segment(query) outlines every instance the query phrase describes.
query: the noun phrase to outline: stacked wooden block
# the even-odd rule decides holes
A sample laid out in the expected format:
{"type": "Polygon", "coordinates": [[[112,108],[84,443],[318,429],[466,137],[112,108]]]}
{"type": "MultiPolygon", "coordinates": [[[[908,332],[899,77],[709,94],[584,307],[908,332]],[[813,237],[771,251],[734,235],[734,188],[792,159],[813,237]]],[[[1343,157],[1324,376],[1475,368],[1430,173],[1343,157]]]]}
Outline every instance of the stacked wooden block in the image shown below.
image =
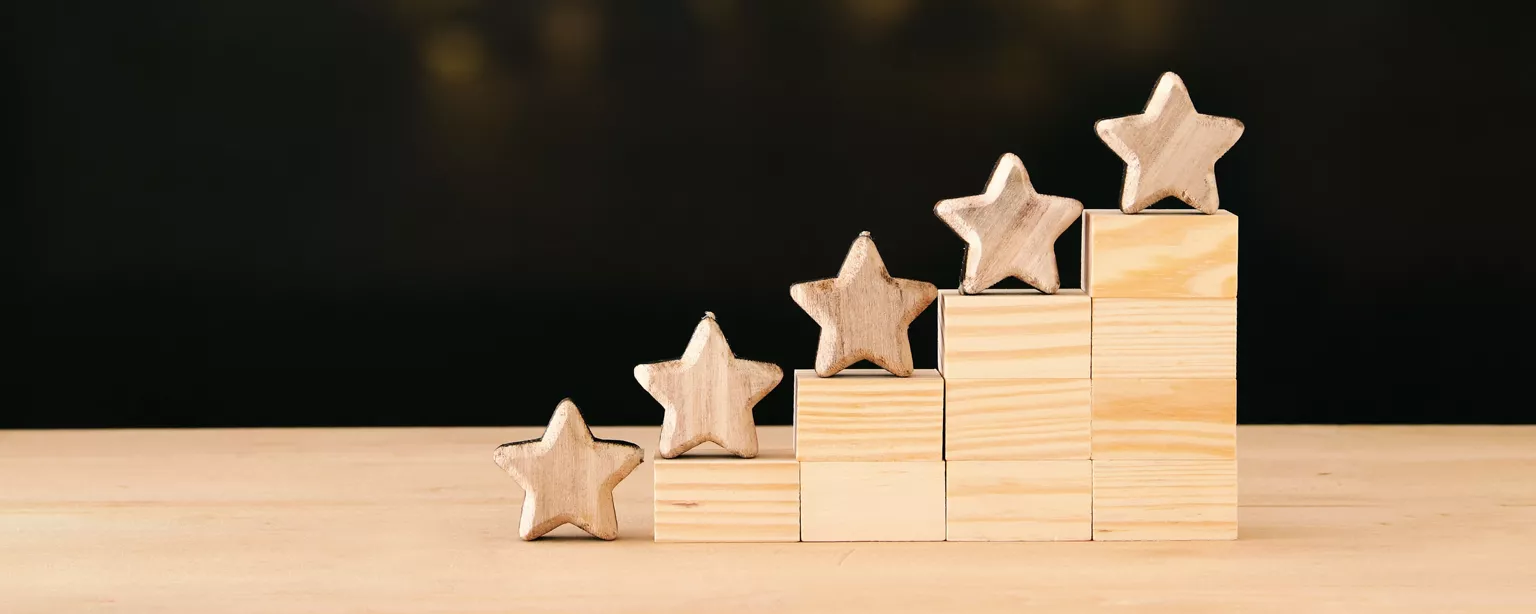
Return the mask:
{"type": "Polygon", "coordinates": [[[1092,443],[1095,539],[1234,539],[1237,530],[1236,381],[1238,218],[1225,210],[1208,215],[1193,211],[1157,210],[1128,214],[1113,210],[1089,210],[1083,218],[1083,282],[1092,303],[1092,443]]]}
{"type": "Polygon", "coordinates": [[[945,458],[948,463],[947,506],[947,538],[954,541],[1045,540],[1089,540],[1092,526],[1091,407],[1091,301],[1080,290],[1062,290],[1057,293],[993,290],[971,296],[948,290],[939,296],[939,365],[945,379],[945,458]]]}

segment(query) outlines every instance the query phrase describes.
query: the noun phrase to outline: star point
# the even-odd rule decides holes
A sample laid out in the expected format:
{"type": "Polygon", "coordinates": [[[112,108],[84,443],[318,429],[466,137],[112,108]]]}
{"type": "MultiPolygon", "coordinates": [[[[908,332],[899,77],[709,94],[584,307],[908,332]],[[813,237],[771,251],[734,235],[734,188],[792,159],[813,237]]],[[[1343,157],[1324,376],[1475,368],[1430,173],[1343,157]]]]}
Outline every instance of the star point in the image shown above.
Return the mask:
{"type": "Polygon", "coordinates": [[[909,325],[937,298],[937,288],[932,283],[891,277],[870,235],[866,230],[854,241],[836,277],[794,284],[790,289],[791,298],[821,327],[815,369],[819,377],[830,377],[863,359],[899,377],[910,377],[914,371],[908,332],[909,325]]]}
{"type": "Polygon", "coordinates": [[[1178,75],[1167,71],[1161,77],[1141,114],[1101,120],[1095,123],[1095,132],[1126,164],[1120,207],[1124,213],[1137,213],[1167,197],[1175,197],[1203,213],[1212,214],[1221,209],[1214,168],[1215,164],[1241,137],[1246,127],[1238,119],[1202,114],[1196,111],[1186,86],[1178,75]]]}
{"type": "Polygon", "coordinates": [[[594,438],[575,403],[565,398],[557,406],[544,433],[540,438],[503,444],[493,451],[494,462],[513,478],[525,491],[519,530],[520,537],[525,540],[537,539],[558,526],[569,523],[600,539],[613,540],[619,535],[612,493],[613,488],[643,462],[643,450],[633,443],[594,438]]]}
{"type": "Polygon", "coordinates": [[[1015,154],[1007,153],[1000,158],[984,192],[978,195],[944,200],[935,205],[934,213],[967,243],[965,270],[960,289],[964,294],[977,294],[1009,277],[1015,277],[1046,294],[1054,294],[1061,285],[1054,251],[1056,241],[1082,215],[1082,203],[1070,198],[1041,194],[1035,189],[1021,160],[1015,154]]]}
{"type": "Polygon", "coordinates": [[[676,360],[637,365],[634,370],[635,378],[665,410],[658,453],[662,458],[674,458],[705,442],[713,442],[734,455],[750,459],[758,454],[758,444],[752,411],[755,405],[782,381],[782,369],[771,363],[741,359],[734,355],[713,313],[707,312],[698,324],[682,357],[676,360]]]}

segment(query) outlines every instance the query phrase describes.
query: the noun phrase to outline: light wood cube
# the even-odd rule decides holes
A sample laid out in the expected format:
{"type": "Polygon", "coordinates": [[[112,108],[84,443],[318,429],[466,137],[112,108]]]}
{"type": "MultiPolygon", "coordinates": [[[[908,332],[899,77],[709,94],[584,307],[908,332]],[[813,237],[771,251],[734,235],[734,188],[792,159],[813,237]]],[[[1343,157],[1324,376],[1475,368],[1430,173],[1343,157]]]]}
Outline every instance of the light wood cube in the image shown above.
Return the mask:
{"type": "Polygon", "coordinates": [[[1092,464],[1087,460],[1064,461],[968,461],[948,462],[946,469],[947,509],[947,540],[952,541],[1086,541],[1091,539],[1093,521],[1092,464]]]}
{"type": "Polygon", "coordinates": [[[654,459],[654,539],[658,542],[796,542],[800,539],[799,466],[788,450],[780,452],[765,452],[749,459],[723,453],[705,454],[694,452],[672,459],[658,458],[654,459]]]}
{"type": "Polygon", "coordinates": [[[1109,299],[1093,298],[1092,378],[1181,378],[1236,379],[1237,333],[1236,299],[1109,299]]]}
{"type": "Polygon", "coordinates": [[[982,460],[1089,459],[1091,455],[1091,388],[1089,379],[963,379],[945,378],[945,460],[982,460]]]}
{"type": "Polygon", "coordinates": [[[1193,297],[1236,298],[1238,283],[1238,217],[1222,209],[1211,215],[1191,210],[1146,210],[1132,215],[1111,209],[1084,211],[1083,222],[1082,284],[1088,295],[1097,298],[1188,298],[1193,297]]]}
{"type": "Polygon", "coordinates": [[[1093,539],[1100,541],[1231,540],[1237,537],[1238,497],[1236,460],[1093,460],[1093,539]]]}
{"type": "Polygon", "coordinates": [[[964,295],[955,290],[940,291],[939,300],[939,369],[946,378],[1086,378],[1090,376],[1092,311],[1090,299],[1080,290],[1066,289],[1054,294],[1044,294],[1034,290],[991,290],[975,295],[964,295]]]}
{"type": "Polygon", "coordinates": [[[944,381],[936,369],[917,370],[911,377],[901,378],[879,369],[849,369],[830,377],[820,377],[812,370],[796,370],[795,375],[795,420],[796,458],[801,461],[936,461],[943,459],[944,381]]]}
{"type": "Polygon", "coordinates": [[[801,540],[808,542],[843,541],[943,541],[945,537],[945,463],[941,461],[917,462],[801,462],[801,540]]]}
{"type": "Polygon", "coordinates": [[[1237,381],[1232,379],[1095,379],[1092,388],[1092,458],[1097,459],[1166,459],[1170,460],[1233,459],[1236,455],[1237,381]]]}

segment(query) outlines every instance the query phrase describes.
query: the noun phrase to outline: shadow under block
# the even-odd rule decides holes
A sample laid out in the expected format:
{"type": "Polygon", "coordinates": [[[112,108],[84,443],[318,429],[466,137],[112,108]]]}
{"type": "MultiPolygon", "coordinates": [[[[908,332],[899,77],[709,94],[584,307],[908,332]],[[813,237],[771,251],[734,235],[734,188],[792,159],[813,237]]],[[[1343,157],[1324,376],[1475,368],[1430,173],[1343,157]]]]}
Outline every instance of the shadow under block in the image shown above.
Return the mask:
{"type": "Polygon", "coordinates": [[[1092,464],[1087,460],[1062,461],[960,461],[946,463],[947,519],[947,541],[1089,541],[1092,534],[1092,464]]]}
{"type": "Polygon", "coordinates": [[[1090,377],[1092,308],[1089,297],[1081,290],[1067,289],[1054,294],[1044,294],[1034,290],[991,290],[975,295],[964,295],[955,290],[941,291],[939,298],[939,370],[947,378],[1086,378],[1090,377]]]}
{"type": "Polygon", "coordinates": [[[1085,211],[1083,218],[1082,284],[1088,295],[1098,298],[1236,298],[1238,283],[1238,217],[1223,209],[1211,214],[1181,210],[1146,210],[1132,215],[1106,209],[1085,211]]]}
{"type": "Polygon", "coordinates": [[[796,458],[800,461],[938,461],[943,460],[944,398],[944,380],[935,369],[916,370],[911,377],[898,377],[880,369],[849,369],[829,377],[819,377],[813,370],[796,370],[795,375],[795,420],[796,458]]]}
{"type": "Polygon", "coordinates": [[[801,540],[808,542],[844,541],[943,541],[945,537],[945,461],[921,461],[914,462],[800,462],[801,504],[801,540]]]}
{"type": "Polygon", "coordinates": [[[950,461],[1007,460],[1089,460],[1092,440],[1091,379],[962,379],[946,378],[945,383],[945,459],[950,461]]]}
{"type": "Polygon", "coordinates": [[[1102,541],[1236,540],[1238,513],[1237,460],[1095,460],[1093,464],[1093,540],[1102,541]]]}
{"type": "Polygon", "coordinates": [[[659,458],[654,459],[654,540],[658,542],[795,542],[800,540],[799,466],[788,450],[777,453],[767,453],[748,459],[724,453],[707,455],[690,453],[673,459],[659,458]]]}
{"type": "Polygon", "coordinates": [[[1236,299],[1159,299],[1093,298],[1092,378],[1179,378],[1236,379],[1237,331],[1236,299]]]}
{"type": "Polygon", "coordinates": [[[1233,459],[1236,454],[1237,381],[1232,379],[1099,379],[1092,380],[1092,459],[1170,460],[1233,459]]]}

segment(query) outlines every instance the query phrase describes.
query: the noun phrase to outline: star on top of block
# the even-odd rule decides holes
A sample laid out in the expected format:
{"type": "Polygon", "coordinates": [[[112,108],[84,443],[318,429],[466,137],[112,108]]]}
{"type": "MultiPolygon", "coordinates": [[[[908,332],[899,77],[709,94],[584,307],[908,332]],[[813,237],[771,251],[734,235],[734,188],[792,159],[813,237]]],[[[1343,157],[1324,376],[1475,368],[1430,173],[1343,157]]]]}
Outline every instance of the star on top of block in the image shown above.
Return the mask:
{"type": "Polygon", "coordinates": [[[1075,199],[1041,194],[1036,191],[1021,160],[1014,154],[1006,153],[1000,159],[983,194],[940,201],[935,207],[935,214],[967,243],[965,270],[960,289],[964,294],[976,294],[1009,277],[1015,277],[1046,294],[1054,294],[1059,290],[1060,282],[1054,248],[1056,240],[1082,215],[1083,204],[1075,199]]]}
{"type": "Polygon", "coordinates": [[[743,458],[756,457],[758,445],[752,407],[780,383],[783,373],[781,368],[771,363],[739,359],[733,354],[713,313],[707,311],[696,327],[681,359],[639,365],[633,370],[636,379],[665,409],[658,453],[662,458],[674,458],[707,441],[714,442],[730,453],[743,458]]]}
{"type": "Polygon", "coordinates": [[[525,492],[519,531],[522,539],[533,540],[563,524],[570,523],[600,539],[613,540],[619,535],[612,493],[614,487],[643,462],[643,450],[634,443],[595,439],[577,407],[569,398],[558,404],[543,436],[538,439],[503,444],[494,450],[494,461],[521,485],[525,492]]]}
{"type": "Polygon", "coordinates": [[[1237,141],[1244,131],[1244,124],[1237,119],[1201,114],[1195,110],[1187,88],[1175,73],[1163,73],[1142,114],[1102,120],[1094,124],[1097,134],[1127,164],[1120,206],[1124,213],[1137,213],[1166,197],[1173,196],[1209,215],[1220,209],[1214,165],[1237,141]]]}
{"type": "Polygon", "coordinates": [[[861,360],[867,360],[899,377],[910,377],[914,371],[908,331],[911,322],[937,299],[937,287],[931,283],[891,277],[867,230],[854,241],[836,278],[794,284],[789,291],[793,300],[822,327],[814,369],[819,377],[829,377],[861,360]]]}

